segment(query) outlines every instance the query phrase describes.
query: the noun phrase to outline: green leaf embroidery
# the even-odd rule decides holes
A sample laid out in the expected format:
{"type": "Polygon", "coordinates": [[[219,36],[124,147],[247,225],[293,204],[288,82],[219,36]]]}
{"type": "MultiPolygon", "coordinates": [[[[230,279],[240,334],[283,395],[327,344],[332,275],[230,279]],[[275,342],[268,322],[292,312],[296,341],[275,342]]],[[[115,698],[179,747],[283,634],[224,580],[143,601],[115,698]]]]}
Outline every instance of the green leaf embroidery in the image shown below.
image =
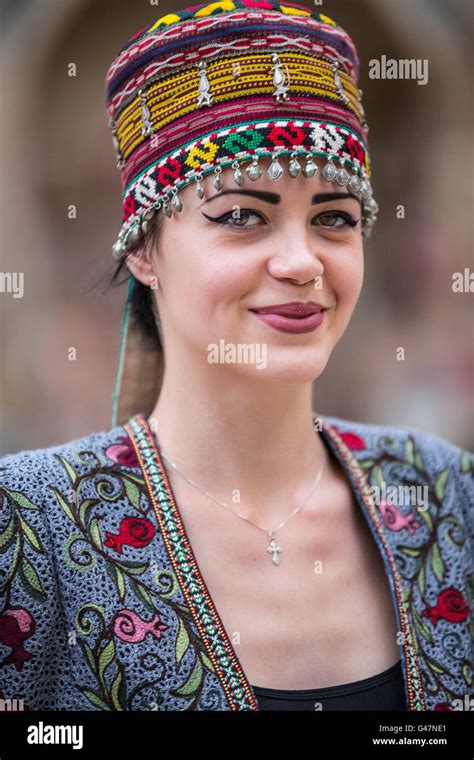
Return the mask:
{"type": "Polygon", "coordinates": [[[205,653],[201,650],[200,655],[201,659],[205,667],[212,672],[215,672],[215,669],[212,663],[205,653]]]}
{"type": "Polygon", "coordinates": [[[15,516],[19,522],[23,535],[33,548],[33,549],[39,553],[44,553],[44,548],[39,539],[35,531],[24,519],[18,511],[15,516]]]}
{"type": "Polygon", "coordinates": [[[426,588],[426,566],[427,565],[423,564],[418,575],[418,584],[421,594],[424,595],[426,588]]]}
{"type": "Polygon", "coordinates": [[[471,471],[473,467],[473,458],[471,454],[467,451],[463,451],[460,462],[460,468],[462,473],[467,473],[471,471]]]}
{"type": "Polygon", "coordinates": [[[93,691],[87,688],[82,687],[81,690],[85,697],[94,705],[100,709],[110,711],[110,707],[93,691]]]}
{"type": "Polygon", "coordinates": [[[201,683],[203,674],[203,670],[201,662],[199,658],[197,658],[193,670],[188,678],[185,683],[173,692],[178,696],[189,696],[195,693],[199,687],[201,683]]]}
{"type": "Polygon", "coordinates": [[[383,488],[383,475],[382,470],[380,466],[375,466],[372,470],[372,474],[371,472],[372,477],[375,481],[377,486],[381,489],[383,488]]]}
{"type": "Polygon", "coordinates": [[[2,486],[2,490],[7,493],[10,498],[22,508],[26,509],[39,510],[38,506],[34,504],[21,493],[22,492],[9,490],[2,486]]]}
{"type": "Polygon", "coordinates": [[[110,642],[105,646],[99,657],[99,666],[98,671],[100,680],[103,681],[105,671],[111,663],[115,657],[115,645],[113,637],[110,642]]]}
{"type": "Polygon", "coordinates": [[[189,636],[181,618],[179,620],[179,627],[178,634],[176,642],[176,662],[178,667],[189,645],[189,636]]]}
{"type": "Polygon", "coordinates": [[[79,643],[87,659],[90,668],[93,674],[96,675],[96,665],[93,653],[88,643],[84,640],[80,639],[79,643]]]}
{"type": "Polygon", "coordinates": [[[145,589],[138,583],[132,582],[135,589],[137,596],[143,601],[145,605],[150,611],[154,612],[156,611],[153,603],[152,598],[148,591],[145,589]]]}
{"type": "Polygon", "coordinates": [[[63,465],[68,475],[72,485],[74,486],[78,478],[78,474],[72,466],[63,456],[57,455],[57,457],[63,465]]]}
{"type": "Polygon", "coordinates": [[[433,643],[432,637],[430,631],[419,614],[415,609],[413,615],[416,626],[424,638],[431,643],[433,643]]]}
{"type": "Polygon", "coordinates": [[[146,571],[148,567],[148,563],[136,565],[136,563],[124,561],[121,561],[114,563],[119,567],[126,573],[129,573],[133,575],[141,575],[146,571]]]}
{"type": "Polygon", "coordinates": [[[127,478],[123,478],[125,486],[127,497],[131,503],[134,507],[139,508],[140,504],[140,492],[136,485],[128,480],[127,478]]]}
{"type": "Polygon", "coordinates": [[[14,539],[14,530],[15,528],[13,518],[13,514],[7,525],[0,535],[0,553],[5,553],[8,549],[14,539]]]}
{"type": "Polygon", "coordinates": [[[415,447],[413,438],[409,435],[406,442],[405,449],[405,453],[408,463],[413,465],[415,461],[415,447]]]}
{"type": "Polygon", "coordinates": [[[446,674],[446,672],[439,664],[434,662],[433,660],[426,658],[427,661],[431,670],[441,675],[446,674]]]}
{"type": "Polygon", "coordinates": [[[0,584],[0,595],[4,594],[6,589],[9,585],[17,570],[18,563],[19,563],[21,547],[22,545],[20,537],[17,532],[14,535],[15,547],[12,560],[9,571],[6,576],[0,584]]]}
{"type": "Polygon", "coordinates": [[[440,502],[442,502],[444,497],[446,484],[448,476],[448,467],[442,471],[437,480],[435,486],[435,491],[436,495],[440,502]]]}
{"type": "Polygon", "coordinates": [[[26,557],[23,557],[19,570],[19,575],[20,581],[27,592],[31,594],[32,596],[41,598],[42,600],[46,599],[46,594],[42,586],[38,575],[33,566],[26,557]]]}
{"type": "Polygon", "coordinates": [[[119,711],[124,711],[120,699],[120,691],[123,679],[123,675],[121,666],[119,663],[119,668],[116,676],[113,682],[111,687],[110,694],[114,708],[119,711]]]}
{"type": "Polygon", "coordinates": [[[103,548],[102,540],[99,529],[99,517],[94,517],[90,523],[90,532],[92,539],[94,543],[99,549],[103,548]]]}
{"type": "Polygon", "coordinates": [[[407,546],[403,546],[399,545],[397,548],[405,554],[411,557],[417,557],[419,556],[421,552],[421,548],[416,548],[407,546]]]}
{"type": "Polygon", "coordinates": [[[122,572],[115,566],[116,576],[116,581],[120,602],[124,601],[126,591],[125,580],[122,572]]]}
{"type": "Polygon", "coordinates": [[[432,567],[435,575],[437,579],[441,582],[444,576],[445,566],[440,552],[439,545],[435,543],[430,551],[430,555],[432,567]]]}
{"type": "Polygon", "coordinates": [[[85,526],[88,512],[91,506],[101,503],[98,499],[92,499],[88,498],[90,499],[85,499],[80,503],[78,513],[79,519],[82,525],[85,526]]]}
{"type": "Polygon", "coordinates": [[[417,510],[417,515],[423,519],[427,526],[430,531],[431,533],[433,529],[433,521],[430,513],[428,509],[421,509],[421,508],[417,510]]]}
{"type": "Polygon", "coordinates": [[[54,493],[60,505],[70,520],[76,525],[76,519],[73,513],[69,504],[64,497],[60,491],[54,487],[50,486],[51,491],[54,493]]]}

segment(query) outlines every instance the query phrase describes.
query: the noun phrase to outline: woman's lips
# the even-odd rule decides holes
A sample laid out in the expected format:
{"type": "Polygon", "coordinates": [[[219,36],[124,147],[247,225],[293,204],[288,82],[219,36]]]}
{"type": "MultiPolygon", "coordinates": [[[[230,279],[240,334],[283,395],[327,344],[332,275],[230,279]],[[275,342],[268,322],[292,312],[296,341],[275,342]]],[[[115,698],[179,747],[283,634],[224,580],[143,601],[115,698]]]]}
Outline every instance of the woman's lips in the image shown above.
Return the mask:
{"type": "Polygon", "coordinates": [[[287,333],[305,333],[313,331],[321,325],[324,319],[325,310],[299,318],[288,317],[281,315],[270,313],[261,313],[253,311],[256,317],[275,329],[287,333]]]}

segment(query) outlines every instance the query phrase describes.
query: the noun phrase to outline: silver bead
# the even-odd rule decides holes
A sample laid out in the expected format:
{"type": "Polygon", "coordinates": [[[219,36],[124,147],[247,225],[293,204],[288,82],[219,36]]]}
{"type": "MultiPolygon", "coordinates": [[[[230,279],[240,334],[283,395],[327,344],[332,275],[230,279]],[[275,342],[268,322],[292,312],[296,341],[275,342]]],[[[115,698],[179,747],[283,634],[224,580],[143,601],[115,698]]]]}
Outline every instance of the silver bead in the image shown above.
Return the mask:
{"type": "Polygon", "coordinates": [[[140,241],[142,237],[141,229],[139,224],[135,224],[132,228],[127,235],[125,240],[125,244],[128,251],[132,250],[140,241]]]}
{"type": "Polygon", "coordinates": [[[322,176],[326,181],[330,182],[334,181],[338,171],[332,162],[330,158],[325,166],[322,171],[322,176]]]}
{"type": "Polygon", "coordinates": [[[308,178],[313,177],[318,171],[318,166],[314,161],[311,153],[307,153],[307,162],[302,171],[303,175],[308,178]]]}
{"type": "Polygon", "coordinates": [[[201,199],[203,198],[204,194],[204,188],[202,182],[203,175],[200,171],[196,176],[195,178],[196,182],[196,190],[197,196],[201,199]]]}
{"type": "Polygon", "coordinates": [[[272,162],[270,166],[267,171],[267,175],[271,180],[275,181],[279,179],[283,175],[284,171],[283,167],[281,165],[278,160],[278,155],[275,151],[272,156],[272,162]]]}
{"type": "Polygon", "coordinates": [[[373,194],[373,192],[368,181],[364,179],[362,183],[361,194],[365,201],[366,200],[370,200],[373,194]]]}
{"type": "Polygon", "coordinates": [[[112,254],[114,258],[118,260],[121,259],[126,252],[126,248],[122,240],[119,238],[114,244],[112,247],[112,254]]]}
{"type": "Polygon", "coordinates": [[[239,163],[237,160],[232,163],[232,167],[234,170],[233,174],[235,183],[241,187],[243,183],[242,172],[241,172],[239,163]]]}
{"type": "Polygon", "coordinates": [[[256,155],[252,160],[252,164],[246,167],[246,171],[247,175],[251,181],[255,181],[259,179],[262,175],[263,171],[261,167],[258,163],[258,158],[256,155]]]}
{"type": "Polygon", "coordinates": [[[147,209],[146,210],[143,215],[143,219],[147,221],[151,221],[156,212],[156,208],[152,206],[147,209]]]}
{"type": "Polygon", "coordinates": [[[163,211],[167,217],[171,217],[172,213],[172,209],[167,198],[163,199],[163,203],[162,207],[163,211]]]}
{"type": "Polygon", "coordinates": [[[220,176],[222,169],[219,165],[214,170],[215,177],[213,183],[216,190],[221,190],[223,186],[223,183],[220,176]]]}
{"type": "Polygon", "coordinates": [[[349,173],[343,168],[341,168],[337,173],[335,179],[335,180],[340,186],[344,186],[348,184],[350,177],[349,173]]]}
{"type": "Polygon", "coordinates": [[[148,231],[151,222],[157,210],[153,207],[149,207],[144,213],[142,217],[141,228],[143,233],[146,234],[148,231]]]}
{"type": "Polygon", "coordinates": [[[172,207],[177,211],[181,213],[183,206],[178,194],[178,190],[175,186],[173,189],[172,187],[172,194],[173,196],[171,202],[172,207]]]}
{"type": "Polygon", "coordinates": [[[298,176],[301,170],[301,166],[296,158],[297,154],[295,151],[291,155],[291,160],[289,164],[288,171],[290,177],[295,178],[298,176]]]}
{"type": "Polygon", "coordinates": [[[362,185],[362,181],[358,175],[354,174],[350,179],[348,185],[349,189],[353,192],[355,193],[359,193],[361,189],[362,185]]]}

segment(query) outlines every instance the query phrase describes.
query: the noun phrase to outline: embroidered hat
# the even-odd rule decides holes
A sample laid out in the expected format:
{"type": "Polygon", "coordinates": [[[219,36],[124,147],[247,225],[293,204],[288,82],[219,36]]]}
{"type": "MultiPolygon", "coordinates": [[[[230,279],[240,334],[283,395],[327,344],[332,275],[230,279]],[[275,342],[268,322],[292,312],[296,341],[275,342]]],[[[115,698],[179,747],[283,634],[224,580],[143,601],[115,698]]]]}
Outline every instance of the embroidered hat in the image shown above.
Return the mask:
{"type": "MultiPolygon", "coordinates": [[[[171,216],[182,211],[183,203],[178,191],[192,182],[200,199],[204,196],[203,177],[212,173],[215,190],[222,189],[221,171],[230,166],[236,186],[256,182],[264,171],[258,159],[271,157],[267,177],[276,181],[285,173],[278,156],[289,156],[288,173],[293,178],[300,174],[311,179],[320,169],[324,180],[346,187],[362,201],[362,235],[369,238],[378,210],[370,182],[371,168],[367,137],[368,131],[359,88],[359,61],[355,45],[347,33],[330,18],[298,5],[267,0],[224,0],[193,6],[163,16],[134,35],[119,52],[108,70],[106,81],[107,113],[122,180],[123,209],[121,229],[111,251],[118,260],[140,245],[155,213],[171,216]]],[[[163,373],[163,352],[146,350],[138,326],[131,323],[129,311],[134,278],[131,273],[124,313],[117,377],[113,394],[112,426],[124,422],[139,411],[149,415],[157,401],[163,373]]]]}

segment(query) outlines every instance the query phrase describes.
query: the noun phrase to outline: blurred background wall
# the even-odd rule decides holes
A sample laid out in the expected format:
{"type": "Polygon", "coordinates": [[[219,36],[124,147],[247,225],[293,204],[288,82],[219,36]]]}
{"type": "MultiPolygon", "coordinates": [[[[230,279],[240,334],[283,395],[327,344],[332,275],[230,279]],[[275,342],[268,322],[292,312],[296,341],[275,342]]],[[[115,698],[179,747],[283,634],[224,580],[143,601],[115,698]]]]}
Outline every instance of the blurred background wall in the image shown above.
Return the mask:
{"type": "MultiPolygon", "coordinates": [[[[1,409],[0,422],[0,453],[47,446],[109,428],[125,287],[106,293],[94,284],[113,268],[110,249],[120,227],[122,190],[105,113],[104,85],[107,68],[124,42],[146,24],[187,3],[163,0],[0,0],[0,154],[0,272],[24,272],[24,296],[16,299],[8,292],[0,292],[1,409]],[[77,219],[68,218],[68,205],[77,206],[77,219]],[[67,76],[70,62],[77,65],[77,77],[67,76]],[[77,361],[68,361],[68,348],[77,349],[77,361]]],[[[466,0],[330,0],[313,5],[305,4],[332,17],[350,32],[358,48],[374,173],[373,184],[381,210],[373,238],[366,243],[366,277],[361,299],[348,329],[316,386],[315,407],[319,413],[368,422],[412,426],[437,433],[472,450],[474,446],[473,413],[473,347],[472,293],[453,293],[451,274],[473,268],[473,143],[472,54],[473,4],[466,0]],[[429,83],[369,78],[369,61],[384,56],[397,59],[429,59],[429,83]],[[396,219],[397,204],[405,204],[406,219],[396,219]],[[397,361],[396,349],[405,347],[406,361],[397,361]]]]}

